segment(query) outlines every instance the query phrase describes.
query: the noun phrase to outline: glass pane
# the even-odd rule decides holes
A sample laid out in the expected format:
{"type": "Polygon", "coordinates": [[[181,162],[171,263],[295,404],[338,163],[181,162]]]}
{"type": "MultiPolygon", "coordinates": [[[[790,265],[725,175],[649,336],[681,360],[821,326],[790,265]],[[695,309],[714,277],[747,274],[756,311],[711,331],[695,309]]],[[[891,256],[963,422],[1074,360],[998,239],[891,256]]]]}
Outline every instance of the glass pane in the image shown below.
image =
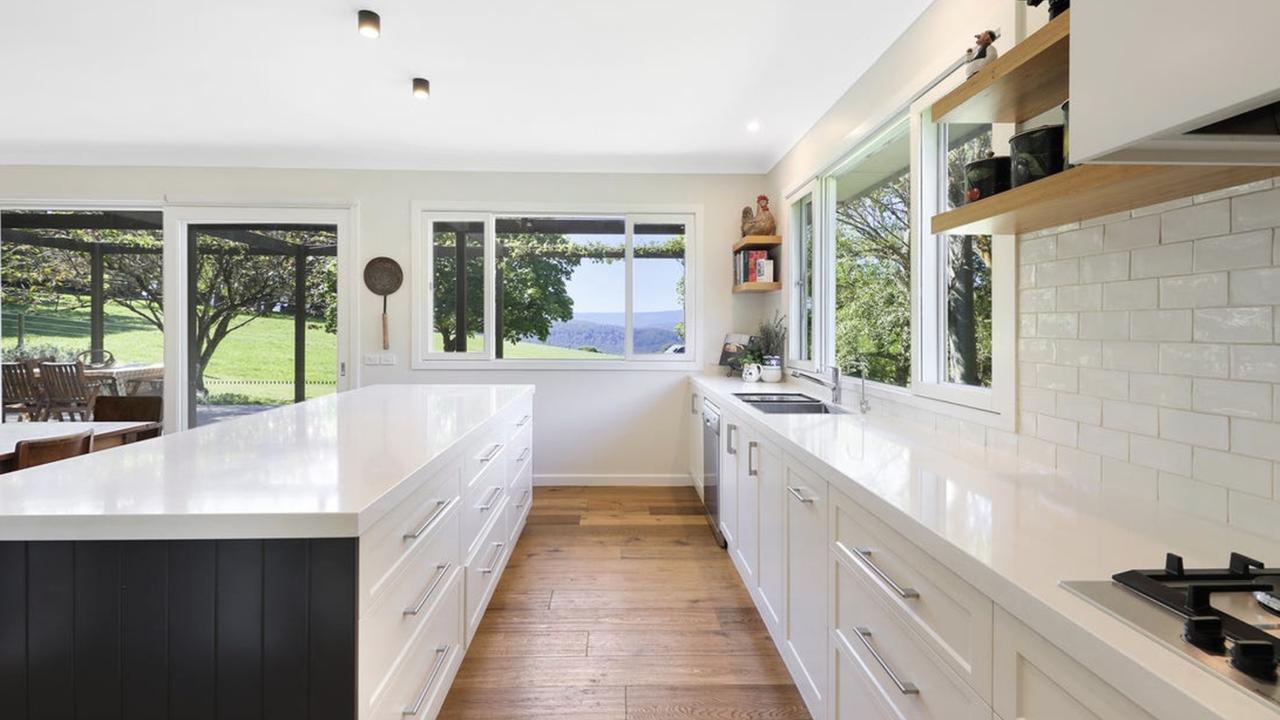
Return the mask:
{"type": "Polygon", "coordinates": [[[793,205],[793,216],[797,229],[799,245],[796,260],[797,265],[799,321],[797,325],[799,360],[811,360],[814,356],[813,338],[815,313],[813,260],[814,256],[813,199],[811,194],[793,205]]]}
{"type": "Polygon", "coordinates": [[[463,221],[433,222],[431,231],[433,246],[433,335],[431,349],[436,352],[485,353],[484,251],[485,235],[485,222],[480,220],[463,221]]]}
{"type": "Polygon", "coordinates": [[[158,212],[31,210],[0,212],[0,286],[3,290],[2,316],[3,362],[27,365],[30,371],[16,365],[6,365],[3,392],[5,420],[88,419],[87,395],[161,395],[164,383],[162,292],[162,214],[158,212]],[[82,362],[76,394],[58,397],[57,407],[51,407],[39,366],[40,362],[82,362]]]}
{"type": "Polygon", "coordinates": [[[634,264],[633,277],[633,348],[636,355],[667,355],[682,356],[685,352],[685,279],[686,225],[682,223],[638,223],[634,225],[633,247],[634,264]]]}
{"type": "Polygon", "coordinates": [[[836,322],[835,348],[837,364],[848,372],[859,362],[866,363],[869,380],[907,387],[911,374],[910,320],[911,312],[910,285],[909,175],[910,157],[909,126],[903,122],[860,153],[836,175],[836,290],[834,307],[836,322]]]}
{"type": "Polygon", "coordinates": [[[334,225],[260,224],[230,225],[191,225],[188,230],[190,266],[189,346],[190,424],[203,425],[335,392],[337,379],[336,303],[337,283],[337,229],[334,225]]]}
{"type": "MultiPolygon", "coordinates": [[[[992,247],[990,235],[953,235],[943,237],[944,251],[943,266],[947,311],[945,319],[944,381],[974,386],[991,387],[992,297],[991,274],[992,247]]],[[[945,199],[948,210],[964,204],[966,163],[987,157],[992,149],[992,130],[990,124],[949,124],[939,128],[945,143],[946,171],[945,199]]]]}
{"type": "Polygon", "coordinates": [[[592,360],[623,357],[625,334],[625,222],[623,218],[521,217],[500,217],[495,220],[498,253],[497,304],[501,309],[498,320],[498,334],[502,341],[499,358],[592,360]]]}

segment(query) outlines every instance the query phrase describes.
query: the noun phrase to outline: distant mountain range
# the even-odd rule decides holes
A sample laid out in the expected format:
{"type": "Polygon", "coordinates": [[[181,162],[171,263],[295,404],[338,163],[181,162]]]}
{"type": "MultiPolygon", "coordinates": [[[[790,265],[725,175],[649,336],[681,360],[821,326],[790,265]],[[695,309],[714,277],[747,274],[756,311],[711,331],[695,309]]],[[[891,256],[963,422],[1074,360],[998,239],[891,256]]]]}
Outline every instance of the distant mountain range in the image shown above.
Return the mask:
{"type": "MultiPolygon", "coordinates": [[[[624,313],[578,313],[572,321],[555,323],[551,328],[549,336],[543,344],[574,349],[590,347],[607,354],[622,354],[624,350],[625,318],[624,313]]],[[[669,347],[683,342],[674,330],[675,325],[683,320],[683,311],[634,313],[634,350],[638,353],[661,353],[669,347]]]]}

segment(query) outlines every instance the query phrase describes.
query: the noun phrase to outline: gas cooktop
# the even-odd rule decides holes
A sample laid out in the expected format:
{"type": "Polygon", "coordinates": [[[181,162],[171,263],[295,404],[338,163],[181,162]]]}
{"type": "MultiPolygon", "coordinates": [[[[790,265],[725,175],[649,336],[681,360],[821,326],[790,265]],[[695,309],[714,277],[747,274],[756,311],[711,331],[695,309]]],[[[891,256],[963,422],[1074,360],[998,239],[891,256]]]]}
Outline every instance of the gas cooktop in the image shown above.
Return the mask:
{"type": "Polygon", "coordinates": [[[1280,708],[1280,685],[1277,681],[1277,661],[1280,656],[1280,568],[1266,568],[1262,562],[1233,552],[1225,569],[1186,569],[1180,556],[1168,553],[1163,570],[1128,570],[1114,575],[1111,581],[1067,581],[1062,586],[1190,658],[1274,706],[1280,708]]]}

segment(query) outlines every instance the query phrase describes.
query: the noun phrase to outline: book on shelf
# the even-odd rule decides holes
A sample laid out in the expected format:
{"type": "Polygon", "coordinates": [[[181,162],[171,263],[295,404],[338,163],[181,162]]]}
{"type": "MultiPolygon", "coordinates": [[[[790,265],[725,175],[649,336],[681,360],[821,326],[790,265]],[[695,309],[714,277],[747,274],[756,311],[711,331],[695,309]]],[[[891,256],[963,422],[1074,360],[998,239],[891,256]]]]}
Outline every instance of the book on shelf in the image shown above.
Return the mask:
{"type": "Polygon", "coordinates": [[[757,260],[756,265],[756,281],[764,283],[770,283],[774,282],[774,261],[765,257],[757,260]]]}

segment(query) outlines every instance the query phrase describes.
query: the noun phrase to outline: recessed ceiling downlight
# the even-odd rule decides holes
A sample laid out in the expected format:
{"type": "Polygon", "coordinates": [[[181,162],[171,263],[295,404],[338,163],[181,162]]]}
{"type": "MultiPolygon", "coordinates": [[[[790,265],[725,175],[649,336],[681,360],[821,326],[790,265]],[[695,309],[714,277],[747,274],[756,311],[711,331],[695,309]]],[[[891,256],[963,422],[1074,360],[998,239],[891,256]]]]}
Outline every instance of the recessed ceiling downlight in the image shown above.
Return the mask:
{"type": "Polygon", "coordinates": [[[360,34],[365,37],[375,39],[380,37],[380,18],[378,14],[370,10],[360,10],[358,13],[358,27],[360,34]]]}
{"type": "Polygon", "coordinates": [[[761,123],[757,120],[752,120],[747,123],[746,127],[747,131],[751,133],[755,133],[759,132],[761,128],[761,123]]]}
{"type": "Polygon", "coordinates": [[[413,78],[413,97],[420,99],[428,99],[430,96],[430,81],[424,78],[413,78]]]}

